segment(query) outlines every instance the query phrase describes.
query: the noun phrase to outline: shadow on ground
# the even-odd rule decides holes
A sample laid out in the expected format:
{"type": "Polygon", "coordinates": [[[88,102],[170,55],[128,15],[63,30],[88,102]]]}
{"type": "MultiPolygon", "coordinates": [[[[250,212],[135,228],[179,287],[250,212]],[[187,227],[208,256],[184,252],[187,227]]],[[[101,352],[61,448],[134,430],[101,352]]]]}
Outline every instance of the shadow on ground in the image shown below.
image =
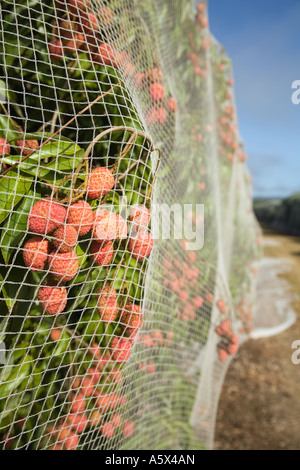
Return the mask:
{"type": "MultiPolygon", "coordinates": [[[[230,365],[224,384],[220,400],[216,426],[215,443],[215,449],[268,450],[280,449],[284,450],[293,449],[300,450],[300,365],[294,365],[290,359],[294,351],[291,347],[294,340],[300,340],[300,298],[291,302],[298,315],[297,322],[287,330],[276,336],[255,340],[250,340],[244,344],[230,365]]],[[[291,271],[283,275],[289,282],[294,293],[300,294],[300,268],[299,257],[300,237],[286,236],[280,232],[264,228],[264,235],[268,238],[275,238],[281,245],[265,247],[265,256],[280,258],[288,258],[294,261],[291,271]]]]}

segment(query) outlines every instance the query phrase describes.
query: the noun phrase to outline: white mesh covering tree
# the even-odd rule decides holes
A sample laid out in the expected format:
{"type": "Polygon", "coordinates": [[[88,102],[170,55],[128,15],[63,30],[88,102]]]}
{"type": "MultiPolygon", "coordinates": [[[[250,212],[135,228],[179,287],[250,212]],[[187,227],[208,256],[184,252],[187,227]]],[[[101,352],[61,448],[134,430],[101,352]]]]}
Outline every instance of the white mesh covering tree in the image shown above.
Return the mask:
{"type": "Polygon", "coordinates": [[[196,449],[211,445],[219,390],[228,362],[238,349],[239,337],[246,338],[252,326],[251,310],[255,297],[253,262],[257,259],[260,233],[251,209],[251,185],[245,165],[246,158],[238,133],[234,106],[230,60],[209,33],[206,4],[185,0],[119,0],[105,1],[71,0],[42,1],[30,0],[1,1],[0,83],[1,87],[0,142],[0,221],[1,339],[6,351],[0,374],[0,445],[5,449],[196,449]],[[152,208],[164,204],[170,207],[174,204],[193,205],[188,216],[196,225],[201,222],[194,205],[204,204],[205,242],[200,250],[190,250],[188,239],[152,239],[160,218],[152,208]]]}

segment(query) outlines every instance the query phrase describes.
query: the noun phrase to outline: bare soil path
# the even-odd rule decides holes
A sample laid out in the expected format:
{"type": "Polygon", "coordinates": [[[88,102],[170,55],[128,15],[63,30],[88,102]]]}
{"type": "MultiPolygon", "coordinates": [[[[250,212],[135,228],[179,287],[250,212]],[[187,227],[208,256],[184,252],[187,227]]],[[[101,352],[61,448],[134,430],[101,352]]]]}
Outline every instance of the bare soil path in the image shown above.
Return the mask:
{"type": "MultiPolygon", "coordinates": [[[[300,450],[300,365],[292,364],[291,357],[294,351],[291,347],[294,340],[300,340],[300,297],[291,303],[297,314],[297,321],[293,326],[276,336],[260,339],[250,340],[243,345],[229,367],[222,391],[217,418],[215,438],[215,449],[252,450],[286,450],[291,449],[300,450]]],[[[300,237],[287,236],[273,230],[265,229],[264,236],[279,242],[279,246],[265,246],[265,256],[279,258],[287,258],[293,260],[292,270],[282,276],[289,281],[292,291],[300,295],[300,237]]]]}

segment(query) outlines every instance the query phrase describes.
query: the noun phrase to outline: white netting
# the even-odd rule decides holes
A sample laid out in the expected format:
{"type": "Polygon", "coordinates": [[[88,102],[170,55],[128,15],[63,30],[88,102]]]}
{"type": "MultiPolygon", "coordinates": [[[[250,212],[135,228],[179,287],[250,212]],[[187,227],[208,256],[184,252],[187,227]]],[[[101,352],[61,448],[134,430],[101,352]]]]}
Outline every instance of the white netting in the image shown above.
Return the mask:
{"type": "Polygon", "coordinates": [[[252,212],[251,183],[245,164],[246,157],[237,130],[230,60],[209,32],[206,5],[188,0],[116,0],[106,1],[68,0],[44,1],[1,1],[0,116],[0,144],[1,162],[0,191],[1,253],[0,257],[2,366],[0,376],[0,445],[7,449],[195,449],[211,445],[219,390],[230,358],[237,352],[239,338],[244,340],[252,330],[252,312],[255,299],[255,261],[259,256],[260,232],[252,212]],[[173,234],[182,225],[181,208],[185,221],[204,228],[204,245],[173,234]],[[171,211],[171,237],[164,237],[160,227],[171,211]]]}

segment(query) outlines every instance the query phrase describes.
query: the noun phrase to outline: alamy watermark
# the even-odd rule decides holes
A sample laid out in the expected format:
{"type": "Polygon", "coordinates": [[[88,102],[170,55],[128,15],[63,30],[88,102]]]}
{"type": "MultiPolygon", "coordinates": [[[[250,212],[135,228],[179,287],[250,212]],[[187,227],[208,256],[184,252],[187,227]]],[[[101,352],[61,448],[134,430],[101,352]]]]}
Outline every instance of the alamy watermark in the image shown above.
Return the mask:
{"type": "MultiPolygon", "coordinates": [[[[185,242],[182,245],[185,250],[191,250],[196,251],[202,249],[204,244],[204,204],[180,204],[175,203],[171,205],[165,204],[151,203],[151,232],[153,239],[166,240],[181,240],[185,242]]],[[[101,210],[106,210],[109,212],[115,212],[117,208],[119,213],[125,220],[128,220],[128,216],[134,208],[138,209],[144,206],[137,205],[131,206],[127,206],[127,198],[120,198],[118,207],[114,208],[114,206],[109,204],[101,205],[101,210]]],[[[141,222],[139,227],[134,223],[129,224],[129,237],[134,236],[139,229],[148,230],[148,220],[141,214],[138,219],[141,222]]],[[[114,223],[114,217],[108,220],[109,224],[114,223]]],[[[101,225],[101,218],[98,223],[101,225]]],[[[107,223],[107,220],[102,223],[107,223]]],[[[116,224],[119,222],[116,219],[116,224]]]]}
{"type": "Polygon", "coordinates": [[[300,80],[294,80],[292,83],[291,88],[295,90],[292,94],[291,99],[292,103],[296,105],[300,104],[300,80]]]}
{"type": "Polygon", "coordinates": [[[294,351],[291,357],[291,360],[294,365],[296,365],[300,364],[300,340],[294,340],[291,346],[292,349],[296,349],[296,351],[294,351]]]}

